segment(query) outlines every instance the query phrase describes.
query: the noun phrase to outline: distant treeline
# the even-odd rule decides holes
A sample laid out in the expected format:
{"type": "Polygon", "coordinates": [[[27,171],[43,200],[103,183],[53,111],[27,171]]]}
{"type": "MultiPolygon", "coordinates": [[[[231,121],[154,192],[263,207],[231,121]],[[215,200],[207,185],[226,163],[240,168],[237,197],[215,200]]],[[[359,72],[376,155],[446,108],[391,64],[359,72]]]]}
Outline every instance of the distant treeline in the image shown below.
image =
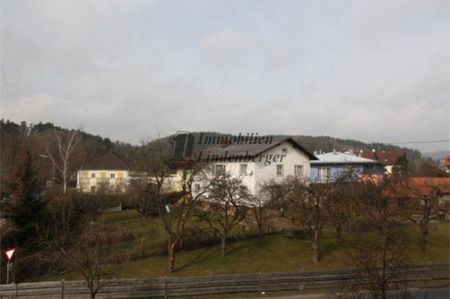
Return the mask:
{"type": "MultiPolygon", "coordinates": [[[[13,174],[14,163],[24,149],[29,149],[36,158],[45,154],[45,145],[54,141],[53,130],[69,132],[70,130],[57,126],[50,122],[31,124],[24,121],[17,123],[8,120],[0,119],[1,157],[0,161],[2,165],[1,175],[2,183],[4,183],[5,178],[13,174]]],[[[388,144],[378,143],[365,143],[357,140],[336,138],[328,136],[320,136],[290,135],[299,143],[312,153],[316,151],[329,152],[334,150],[341,151],[351,149],[355,152],[373,150],[380,151],[405,150],[409,163],[409,170],[412,176],[441,176],[445,175],[431,159],[425,159],[419,151],[388,144]]],[[[129,163],[131,167],[138,167],[141,160],[149,158],[142,153],[149,152],[157,146],[165,150],[169,150],[169,136],[154,139],[144,144],[134,145],[129,143],[116,141],[112,142],[109,138],[91,134],[81,131],[82,139],[72,166],[74,170],[93,157],[108,153],[113,153],[129,163]]],[[[196,142],[200,137],[201,133],[211,137],[230,136],[232,135],[215,132],[193,132],[196,142]]],[[[40,167],[45,173],[51,171],[48,161],[40,161],[40,167]]],[[[212,146],[207,144],[199,144],[195,142],[195,152],[212,146]]],[[[278,135],[273,138],[289,136],[278,135]]]]}

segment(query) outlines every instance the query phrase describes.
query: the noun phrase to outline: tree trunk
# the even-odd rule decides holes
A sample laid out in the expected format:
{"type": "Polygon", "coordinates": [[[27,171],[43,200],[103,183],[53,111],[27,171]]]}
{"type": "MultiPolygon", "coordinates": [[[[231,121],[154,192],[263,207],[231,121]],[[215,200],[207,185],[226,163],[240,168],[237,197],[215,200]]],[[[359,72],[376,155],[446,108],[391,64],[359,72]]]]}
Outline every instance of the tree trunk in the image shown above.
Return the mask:
{"type": "Polygon", "coordinates": [[[64,161],[63,170],[63,194],[66,194],[67,186],[67,166],[66,161],[64,161]]]}
{"type": "Polygon", "coordinates": [[[421,231],[422,231],[423,251],[424,252],[426,252],[428,247],[428,240],[429,234],[428,227],[426,226],[422,226],[421,231]]]}
{"type": "Polygon", "coordinates": [[[168,247],[168,273],[172,273],[174,272],[175,258],[175,245],[177,244],[173,243],[169,238],[168,247]]]}
{"type": "Polygon", "coordinates": [[[336,224],[336,238],[337,242],[339,245],[342,244],[342,225],[338,224],[337,226],[336,224]]]}
{"type": "Polygon", "coordinates": [[[258,231],[258,239],[260,240],[262,238],[263,232],[263,222],[261,212],[261,207],[256,207],[255,210],[255,219],[257,223],[258,231]]]}
{"type": "Polygon", "coordinates": [[[222,236],[221,245],[221,252],[222,256],[225,256],[227,253],[227,245],[226,243],[227,235],[226,233],[222,236]]]}
{"type": "Polygon", "coordinates": [[[321,258],[320,247],[320,234],[319,230],[315,230],[314,233],[312,243],[312,247],[314,252],[313,255],[313,259],[314,263],[318,263],[319,262],[321,258]]]}
{"type": "Polygon", "coordinates": [[[92,281],[88,281],[89,290],[90,296],[91,299],[95,299],[96,295],[96,293],[94,289],[94,282],[92,281]]]}

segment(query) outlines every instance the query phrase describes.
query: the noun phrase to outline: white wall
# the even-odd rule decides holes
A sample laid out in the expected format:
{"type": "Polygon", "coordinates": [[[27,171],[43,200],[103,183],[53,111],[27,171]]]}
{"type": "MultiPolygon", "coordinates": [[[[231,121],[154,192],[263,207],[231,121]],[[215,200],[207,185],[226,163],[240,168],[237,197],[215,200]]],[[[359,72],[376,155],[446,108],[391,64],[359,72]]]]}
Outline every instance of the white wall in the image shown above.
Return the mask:
{"type": "Polygon", "coordinates": [[[225,163],[213,163],[216,165],[225,165],[225,171],[228,173],[233,177],[235,177],[241,179],[244,185],[246,185],[252,194],[255,190],[256,184],[255,176],[256,178],[256,163],[252,162],[227,162],[225,163]],[[240,165],[243,164],[247,164],[247,175],[245,176],[241,176],[240,173],[240,165]]]}
{"type": "MultiPolygon", "coordinates": [[[[308,156],[299,150],[295,148],[289,142],[285,142],[263,153],[264,156],[259,163],[259,157],[256,162],[234,162],[214,163],[214,165],[225,165],[225,171],[235,177],[240,178],[252,194],[256,195],[261,185],[274,179],[279,181],[290,175],[295,175],[294,168],[295,165],[303,165],[303,177],[308,180],[310,173],[310,160],[308,156]],[[284,165],[284,175],[281,177],[277,177],[276,168],[278,163],[284,165]],[[247,164],[247,176],[240,176],[240,164],[247,164]],[[286,154],[282,152],[283,148],[287,150],[286,154]],[[270,163],[271,164],[265,163],[267,157],[270,163]]],[[[206,185],[206,182],[195,182],[194,185],[199,184],[202,186],[206,185]]],[[[212,178],[212,172],[210,172],[209,177],[212,178]]]]}
{"type": "MultiPolygon", "coordinates": [[[[100,183],[102,181],[103,177],[107,183],[109,183],[110,188],[114,189],[120,186],[120,184],[125,184],[125,188],[127,187],[129,179],[129,172],[125,170],[77,170],[77,188],[83,192],[91,192],[91,187],[96,187],[96,192],[101,187],[100,183]],[[111,174],[115,174],[115,178],[111,178],[111,174]],[[95,174],[95,178],[92,178],[92,174],[95,174]],[[104,174],[104,177],[101,176],[104,174]]],[[[121,192],[125,192],[126,190],[122,188],[121,190],[116,190],[121,192]]]]}
{"type": "Polygon", "coordinates": [[[272,160],[271,164],[267,166],[263,162],[259,163],[256,163],[256,177],[257,185],[255,191],[257,191],[261,184],[263,184],[272,180],[280,181],[284,179],[289,175],[293,176],[295,175],[294,168],[295,165],[303,165],[303,176],[305,179],[309,178],[310,172],[310,160],[308,156],[299,150],[293,147],[291,143],[287,142],[283,142],[283,143],[275,147],[264,153],[266,155],[284,155],[282,162],[274,162],[272,160]],[[278,177],[276,171],[277,164],[281,164],[284,165],[284,174],[282,177],[278,177]],[[287,150],[286,154],[282,153],[283,148],[287,150]]]}

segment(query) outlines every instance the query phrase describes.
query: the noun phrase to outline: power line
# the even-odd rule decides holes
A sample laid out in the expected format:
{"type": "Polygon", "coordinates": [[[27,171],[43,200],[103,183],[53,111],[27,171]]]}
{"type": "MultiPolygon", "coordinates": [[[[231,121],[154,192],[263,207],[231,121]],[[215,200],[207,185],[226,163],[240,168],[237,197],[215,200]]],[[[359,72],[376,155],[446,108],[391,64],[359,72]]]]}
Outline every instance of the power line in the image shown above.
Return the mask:
{"type": "Polygon", "coordinates": [[[417,141],[399,142],[388,142],[388,144],[419,144],[436,143],[450,143],[450,139],[444,139],[440,140],[435,140],[417,141]]]}

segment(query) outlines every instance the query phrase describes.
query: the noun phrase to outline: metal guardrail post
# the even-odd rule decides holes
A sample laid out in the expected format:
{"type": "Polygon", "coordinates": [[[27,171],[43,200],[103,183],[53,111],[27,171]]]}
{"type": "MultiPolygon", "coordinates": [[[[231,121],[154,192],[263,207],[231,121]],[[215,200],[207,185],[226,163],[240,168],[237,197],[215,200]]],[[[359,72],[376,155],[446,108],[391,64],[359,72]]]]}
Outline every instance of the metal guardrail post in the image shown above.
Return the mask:
{"type": "Polygon", "coordinates": [[[261,276],[261,272],[259,272],[257,276],[257,284],[258,292],[261,293],[262,291],[261,276]]]}
{"type": "Polygon", "coordinates": [[[167,298],[167,275],[164,280],[164,298],[167,298]]]}
{"type": "Polygon", "coordinates": [[[64,299],[64,279],[62,279],[61,282],[61,299],[64,299]]]}

